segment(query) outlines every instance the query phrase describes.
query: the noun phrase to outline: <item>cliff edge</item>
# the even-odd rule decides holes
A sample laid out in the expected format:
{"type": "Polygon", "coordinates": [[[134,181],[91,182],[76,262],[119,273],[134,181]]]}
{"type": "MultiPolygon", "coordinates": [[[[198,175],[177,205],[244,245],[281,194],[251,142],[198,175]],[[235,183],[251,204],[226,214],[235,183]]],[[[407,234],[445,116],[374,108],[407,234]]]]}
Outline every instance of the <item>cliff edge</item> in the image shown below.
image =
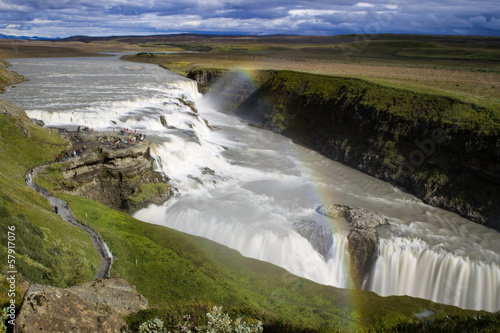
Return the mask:
{"type": "Polygon", "coordinates": [[[427,203],[455,212],[471,220],[500,230],[500,125],[498,110],[490,109],[449,97],[420,93],[387,87],[361,80],[282,71],[277,73],[235,109],[234,113],[256,125],[282,134],[321,153],[327,157],[344,163],[375,177],[392,183],[417,196],[427,203]]]}
{"type": "Polygon", "coordinates": [[[84,197],[101,203],[111,208],[130,213],[152,203],[160,205],[169,199],[173,195],[172,190],[162,175],[154,170],[154,160],[151,155],[151,142],[138,134],[130,132],[96,132],[87,130],[69,132],[63,131],[73,144],[71,151],[61,153],[58,157],[63,160],[67,154],[68,159],[65,163],[48,166],[49,171],[59,170],[62,172],[61,189],[68,193],[84,197]]]}

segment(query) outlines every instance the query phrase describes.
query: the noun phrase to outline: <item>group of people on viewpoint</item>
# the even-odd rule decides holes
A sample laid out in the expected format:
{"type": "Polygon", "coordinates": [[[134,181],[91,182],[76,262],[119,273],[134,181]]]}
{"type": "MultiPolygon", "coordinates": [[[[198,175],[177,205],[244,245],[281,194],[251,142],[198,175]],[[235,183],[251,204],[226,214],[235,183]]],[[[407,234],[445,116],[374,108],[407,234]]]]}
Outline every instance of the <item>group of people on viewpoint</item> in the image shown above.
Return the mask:
{"type": "MultiPolygon", "coordinates": [[[[72,157],[76,157],[81,154],[82,150],[84,151],[86,150],[86,146],[84,145],[81,150],[78,148],[77,148],[73,151],[71,155],[72,157]]],[[[69,155],[67,151],[66,150],[64,157],[62,158],[62,162],[64,162],[68,160],[69,159],[69,155]]],[[[55,162],[59,162],[60,161],[60,157],[59,154],[56,154],[55,157],[55,162]]]]}
{"type": "MultiPolygon", "coordinates": [[[[137,130],[131,130],[126,128],[121,130],[119,134],[123,136],[127,136],[126,138],[122,138],[118,137],[113,138],[113,142],[116,149],[121,148],[121,144],[129,144],[146,140],[146,135],[137,132],[137,130]]],[[[86,146],[83,145],[82,149],[76,148],[69,156],[69,152],[65,152],[65,156],[61,158],[57,153],[55,157],[55,162],[63,162],[67,161],[71,157],[76,157],[86,150],[86,146]]],[[[93,128],[85,127],[82,128],[78,125],[77,134],[82,130],[88,132],[93,132],[93,128]]],[[[79,136],[76,136],[76,142],[80,142],[79,136]]]]}
{"type": "Polygon", "coordinates": [[[140,133],[137,133],[137,129],[133,131],[127,128],[126,128],[120,131],[120,135],[128,135],[129,137],[125,139],[121,138],[115,138],[114,140],[115,148],[119,149],[120,147],[121,149],[121,143],[126,144],[135,143],[133,142],[143,141],[146,137],[147,136],[140,133]],[[132,135],[131,137],[129,136],[132,135]]]}

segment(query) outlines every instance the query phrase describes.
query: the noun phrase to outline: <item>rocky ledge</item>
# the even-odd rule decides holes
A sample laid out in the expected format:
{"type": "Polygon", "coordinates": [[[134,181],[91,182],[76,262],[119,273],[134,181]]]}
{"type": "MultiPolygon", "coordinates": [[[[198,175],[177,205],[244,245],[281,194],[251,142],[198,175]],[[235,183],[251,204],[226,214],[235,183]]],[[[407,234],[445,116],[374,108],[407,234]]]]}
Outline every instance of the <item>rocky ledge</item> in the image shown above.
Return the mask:
{"type": "MultiPolygon", "coordinates": [[[[130,213],[151,203],[161,204],[169,199],[172,194],[171,187],[166,183],[166,179],[159,173],[154,171],[154,160],[151,156],[151,142],[145,138],[139,139],[138,133],[126,132],[96,132],[83,130],[76,132],[64,132],[70,137],[73,144],[72,151],[66,153],[70,156],[77,152],[76,157],[70,157],[63,163],[61,169],[64,179],[62,183],[66,192],[84,197],[101,203],[111,208],[120,210],[130,213]]],[[[64,158],[65,152],[59,156],[59,160],[64,158]]]]}
{"type": "Polygon", "coordinates": [[[134,287],[121,278],[111,278],[103,280],[98,280],[79,286],[64,289],[36,284],[32,284],[26,293],[21,307],[16,319],[15,332],[87,332],[91,333],[98,332],[131,332],[122,317],[148,308],[148,302],[134,287]]]}
{"type": "Polygon", "coordinates": [[[347,235],[348,243],[348,249],[350,260],[350,271],[354,287],[360,289],[366,275],[370,270],[376,255],[379,238],[375,228],[388,223],[385,217],[379,213],[360,208],[345,205],[335,204],[333,205],[325,205],[317,207],[317,212],[334,219],[344,218],[349,225],[349,230],[347,235]]]}

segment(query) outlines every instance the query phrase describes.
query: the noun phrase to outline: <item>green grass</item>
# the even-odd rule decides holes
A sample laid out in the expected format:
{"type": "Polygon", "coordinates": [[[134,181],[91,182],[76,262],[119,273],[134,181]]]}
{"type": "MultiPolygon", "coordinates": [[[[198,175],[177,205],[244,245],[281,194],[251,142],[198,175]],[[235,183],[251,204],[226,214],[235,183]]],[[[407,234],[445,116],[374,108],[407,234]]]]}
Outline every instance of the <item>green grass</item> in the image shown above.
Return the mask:
{"type": "MultiPolygon", "coordinates": [[[[34,282],[43,283],[64,287],[92,280],[96,273],[100,259],[87,234],[79,229],[69,225],[52,212],[52,208],[46,199],[26,186],[24,180],[25,173],[32,167],[50,160],[55,153],[66,148],[66,142],[59,136],[32,123],[22,110],[0,100],[0,109],[8,109],[8,115],[0,117],[0,231],[0,255],[6,259],[7,247],[7,227],[16,226],[16,269],[24,277],[34,282]]],[[[6,271],[6,260],[0,263],[2,272],[6,271]]],[[[4,304],[6,300],[3,297],[0,301],[4,304]]]]}
{"type": "Polygon", "coordinates": [[[471,131],[475,135],[497,136],[500,131],[500,110],[493,108],[488,108],[465,102],[459,99],[444,95],[432,94],[403,89],[398,89],[372,83],[365,80],[307,74],[298,72],[282,71],[276,74],[272,80],[266,83],[272,90],[300,94],[307,99],[321,99],[326,102],[333,99],[341,99],[347,101],[359,100],[359,104],[374,109],[375,113],[388,112],[394,115],[421,120],[428,124],[447,127],[454,126],[460,129],[471,131]]]}
{"type": "Polygon", "coordinates": [[[418,93],[437,94],[450,97],[489,108],[500,109],[500,95],[498,85],[500,50],[500,39],[496,37],[450,36],[418,36],[381,34],[377,35],[365,35],[324,36],[246,36],[242,38],[235,36],[180,36],[160,37],[154,42],[165,45],[175,45],[186,50],[197,49],[195,53],[175,53],[154,58],[141,58],[130,55],[122,57],[127,60],[149,62],[159,64],[168,69],[186,76],[193,69],[214,67],[229,70],[235,69],[290,70],[316,74],[339,75],[347,77],[360,78],[392,88],[409,90],[418,93]],[[380,66],[388,67],[381,71],[380,66]]]}
{"type": "Polygon", "coordinates": [[[498,328],[500,327],[500,313],[493,314],[488,314],[468,316],[443,316],[408,324],[402,324],[398,325],[397,330],[400,332],[426,332],[430,333],[449,332],[461,333],[478,332],[492,332],[490,333],[498,332],[498,328]]]}
{"type": "MultiPolygon", "coordinates": [[[[142,207],[146,203],[158,197],[168,194],[171,190],[171,186],[165,183],[162,182],[158,183],[151,183],[145,184],[141,186],[131,195],[127,198],[129,207],[142,207]]],[[[134,183],[134,178],[130,182],[134,183]]]]}

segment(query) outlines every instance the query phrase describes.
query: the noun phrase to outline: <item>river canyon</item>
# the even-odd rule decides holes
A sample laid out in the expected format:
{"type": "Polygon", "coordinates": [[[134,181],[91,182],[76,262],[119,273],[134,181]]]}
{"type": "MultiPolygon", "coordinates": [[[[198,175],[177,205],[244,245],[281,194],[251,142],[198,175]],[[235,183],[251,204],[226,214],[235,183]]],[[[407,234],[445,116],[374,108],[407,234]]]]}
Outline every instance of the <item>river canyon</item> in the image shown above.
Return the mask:
{"type": "Polygon", "coordinates": [[[500,233],[428,204],[390,184],[369,176],[294,143],[284,136],[250,126],[239,118],[221,113],[199,93],[195,82],[153,65],[121,62],[118,55],[113,57],[9,60],[15,70],[31,80],[6,91],[2,98],[25,110],[31,118],[43,120],[46,126],[72,128],[84,126],[99,130],[119,131],[125,128],[145,134],[152,143],[151,149],[157,171],[166,175],[175,191],[174,197],[161,206],[152,205],[135,213],[135,218],[210,239],[239,251],[244,255],[276,264],[299,276],[324,284],[345,288],[349,287],[347,224],[343,218],[332,219],[317,212],[322,205],[343,204],[378,212],[386,217],[388,224],[378,227],[379,242],[375,259],[363,282],[363,288],[381,295],[409,295],[469,309],[496,311],[500,309],[500,233]],[[312,235],[323,239],[307,239],[297,231],[304,225],[315,225],[332,232],[312,235]],[[320,252],[314,245],[318,240],[328,247],[320,252]]]}

